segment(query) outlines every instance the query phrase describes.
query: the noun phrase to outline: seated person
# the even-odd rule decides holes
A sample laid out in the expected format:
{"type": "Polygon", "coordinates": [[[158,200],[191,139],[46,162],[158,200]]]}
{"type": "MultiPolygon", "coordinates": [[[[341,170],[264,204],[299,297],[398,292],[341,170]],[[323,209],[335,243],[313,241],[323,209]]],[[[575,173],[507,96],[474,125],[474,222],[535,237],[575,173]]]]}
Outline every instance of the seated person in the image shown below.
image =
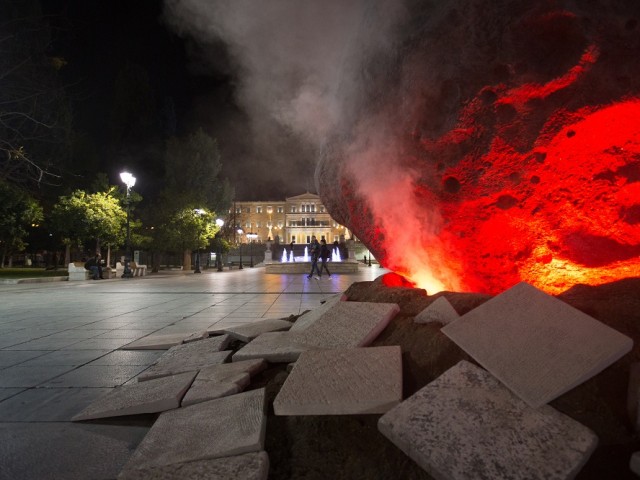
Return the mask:
{"type": "Polygon", "coordinates": [[[101,256],[98,252],[94,257],[88,260],[84,265],[85,269],[91,271],[92,275],[92,279],[96,280],[99,279],[103,279],[103,273],[101,263],[101,256]]]}

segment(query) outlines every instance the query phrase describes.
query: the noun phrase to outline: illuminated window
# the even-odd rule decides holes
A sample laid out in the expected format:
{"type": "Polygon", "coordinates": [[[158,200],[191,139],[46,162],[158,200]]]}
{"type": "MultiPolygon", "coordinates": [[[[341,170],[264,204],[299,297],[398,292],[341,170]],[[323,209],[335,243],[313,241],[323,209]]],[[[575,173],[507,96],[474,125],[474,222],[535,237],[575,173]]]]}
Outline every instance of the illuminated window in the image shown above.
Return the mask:
{"type": "Polygon", "coordinates": [[[273,208],[270,206],[268,206],[267,209],[267,213],[270,214],[273,212],[273,208]]]}
{"type": "Polygon", "coordinates": [[[257,221],[259,222],[256,222],[256,228],[260,228],[261,226],[261,222],[257,221]]]}
{"type": "Polygon", "coordinates": [[[256,213],[261,214],[262,212],[262,208],[263,207],[259,206],[257,207],[256,208],[256,213]]]}
{"type": "Polygon", "coordinates": [[[282,228],[283,227],[283,223],[284,222],[280,221],[278,223],[278,228],[282,228]]]}
{"type": "Polygon", "coordinates": [[[242,212],[242,208],[240,207],[236,207],[235,213],[237,214],[241,214],[242,212]]]}
{"type": "Polygon", "coordinates": [[[291,209],[291,213],[296,213],[296,206],[292,206],[291,209]]]}
{"type": "Polygon", "coordinates": [[[251,212],[251,211],[250,207],[247,207],[245,213],[250,214],[251,212]]]}
{"type": "Polygon", "coordinates": [[[278,206],[280,207],[277,207],[277,213],[282,213],[284,212],[284,208],[282,206],[278,206]]]}

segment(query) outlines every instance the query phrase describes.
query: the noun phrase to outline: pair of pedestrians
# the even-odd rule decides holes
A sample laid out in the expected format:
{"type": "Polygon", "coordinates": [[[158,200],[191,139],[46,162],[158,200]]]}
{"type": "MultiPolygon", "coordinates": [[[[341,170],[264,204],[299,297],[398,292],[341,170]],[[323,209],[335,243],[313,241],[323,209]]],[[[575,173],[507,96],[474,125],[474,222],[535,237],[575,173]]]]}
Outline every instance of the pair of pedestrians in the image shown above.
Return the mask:
{"type": "Polygon", "coordinates": [[[317,238],[313,235],[310,246],[311,264],[311,271],[307,278],[311,278],[314,273],[314,269],[317,273],[316,278],[319,279],[322,275],[322,271],[325,270],[330,278],[331,274],[327,266],[327,262],[330,255],[330,251],[324,238],[318,244],[317,238]],[[318,260],[321,259],[321,265],[318,269],[318,260]]]}

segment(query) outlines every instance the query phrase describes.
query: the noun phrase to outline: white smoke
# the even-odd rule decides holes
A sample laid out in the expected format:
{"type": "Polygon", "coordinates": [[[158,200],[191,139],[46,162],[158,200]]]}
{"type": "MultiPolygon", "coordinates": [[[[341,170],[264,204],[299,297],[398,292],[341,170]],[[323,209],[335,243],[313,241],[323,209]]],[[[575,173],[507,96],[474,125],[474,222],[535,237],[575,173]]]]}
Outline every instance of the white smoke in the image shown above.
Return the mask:
{"type": "Polygon", "coordinates": [[[270,0],[261,2],[253,0],[165,0],[164,20],[178,33],[203,45],[223,41],[235,67],[237,101],[248,114],[255,139],[262,137],[261,132],[270,131],[269,123],[276,122],[319,147],[327,136],[349,125],[362,98],[360,86],[364,64],[393,46],[394,30],[404,13],[402,2],[395,0],[270,0]]]}

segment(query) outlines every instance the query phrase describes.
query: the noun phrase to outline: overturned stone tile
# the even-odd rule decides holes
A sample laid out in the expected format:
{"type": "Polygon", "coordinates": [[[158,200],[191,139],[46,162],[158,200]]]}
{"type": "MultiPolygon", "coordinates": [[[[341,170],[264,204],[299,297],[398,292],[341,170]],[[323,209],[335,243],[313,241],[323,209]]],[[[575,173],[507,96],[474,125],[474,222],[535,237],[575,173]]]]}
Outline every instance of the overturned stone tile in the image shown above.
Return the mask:
{"type": "Polygon", "coordinates": [[[289,321],[277,319],[266,319],[258,321],[224,329],[223,332],[227,334],[231,337],[247,343],[263,333],[281,331],[286,331],[290,329],[293,324],[289,321]]]}
{"type": "Polygon", "coordinates": [[[131,457],[124,470],[148,468],[201,460],[225,457],[264,450],[264,439],[266,424],[266,418],[264,409],[265,397],[265,389],[258,389],[162,413],[131,457]]]}
{"type": "Polygon", "coordinates": [[[185,395],[182,401],[182,406],[184,407],[235,394],[241,392],[250,382],[250,375],[247,373],[237,374],[226,382],[219,382],[203,380],[194,383],[185,395]]]}
{"type": "Polygon", "coordinates": [[[328,299],[320,306],[310,311],[305,313],[298,318],[289,331],[296,332],[303,331],[316,321],[337,303],[343,299],[343,294],[336,294],[328,299]]]}
{"type": "Polygon", "coordinates": [[[442,328],[444,333],[510,389],[531,406],[536,407],[549,402],[595,375],[631,350],[633,340],[582,312],[526,283],[521,283],[495,297],[442,328]]]}
{"type": "Polygon", "coordinates": [[[78,421],[92,419],[160,412],[180,407],[180,401],[196,376],[196,371],[172,376],[141,383],[136,383],[115,388],[111,392],[95,401],[78,414],[73,417],[72,421],[78,421]]]}
{"type": "Polygon", "coordinates": [[[269,458],[266,451],[262,451],[227,457],[174,464],[160,467],[152,467],[135,470],[126,470],[118,476],[118,480],[223,480],[264,480],[268,479],[269,463],[269,458]]]}
{"type": "Polygon", "coordinates": [[[201,369],[199,374],[196,380],[204,380],[220,382],[226,382],[235,377],[236,375],[246,373],[252,376],[253,375],[267,368],[267,363],[264,359],[260,358],[258,359],[252,359],[248,360],[209,366],[201,369]]]}
{"type": "Polygon", "coordinates": [[[448,300],[443,296],[441,296],[428,306],[414,318],[414,323],[426,323],[437,322],[446,325],[460,317],[448,300]]]}
{"type": "Polygon", "coordinates": [[[535,409],[530,407],[506,388],[486,371],[466,361],[462,361],[402,403],[389,411],[379,419],[378,427],[381,432],[433,477],[439,479],[464,480],[471,478],[522,480],[572,479],[580,471],[596,447],[598,438],[589,429],[547,405],[535,409]]]}
{"type": "MultiPolygon", "coordinates": [[[[202,368],[207,366],[224,363],[228,359],[232,352],[231,351],[213,352],[188,352],[182,351],[167,358],[161,357],[156,363],[136,377],[138,382],[144,382],[150,380],[186,372],[197,372],[202,368]]],[[[184,344],[188,346],[194,344],[184,344]]]]}
{"type": "Polygon", "coordinates": [[[175,333],[173,334],[169,334],[149,335],[121,347],[119,348],[122,350],[165,350],[183,343],[184,338],[190,335],[187,333],[175,333]]]}
{"type": "Polygon", "coordinates": [[[401,350],[399,346],[311,351],[302,353],[273,402],[275,415],[336,415],[384,413],[402,400],[402,371],[401,350]]]}
{"type": "Polygon", "coordinates": [[[304,344],[325,349],[340,348],[351,348],[367,346],[384,330],[390,321],[400,310],[399,305],[392,303],[358,302],[337,302],[316,321],[299,334],[304,335],[304,344]]]}
{"type": "Polygon", "coordinates": [[[209,337],[209,332],[207,331],[203,331],[201,332],[197,332],[192,334],[188,336],[183,339],[183,343],[189,343],[207,338],[209,337]]]}
{"type": "Polygon", "coordinates": [[[240,349],[233,355],[232,360],[234,363],[239,361],[253,359],[264,359],[269,362],[276,363],[282,363],[295,362],[301,353],[308,350],[316,349],[317,347],[310,346],[303,343],[307,337],[301,332],[269,332],[260,335],[252,341],[240,349]]]}

